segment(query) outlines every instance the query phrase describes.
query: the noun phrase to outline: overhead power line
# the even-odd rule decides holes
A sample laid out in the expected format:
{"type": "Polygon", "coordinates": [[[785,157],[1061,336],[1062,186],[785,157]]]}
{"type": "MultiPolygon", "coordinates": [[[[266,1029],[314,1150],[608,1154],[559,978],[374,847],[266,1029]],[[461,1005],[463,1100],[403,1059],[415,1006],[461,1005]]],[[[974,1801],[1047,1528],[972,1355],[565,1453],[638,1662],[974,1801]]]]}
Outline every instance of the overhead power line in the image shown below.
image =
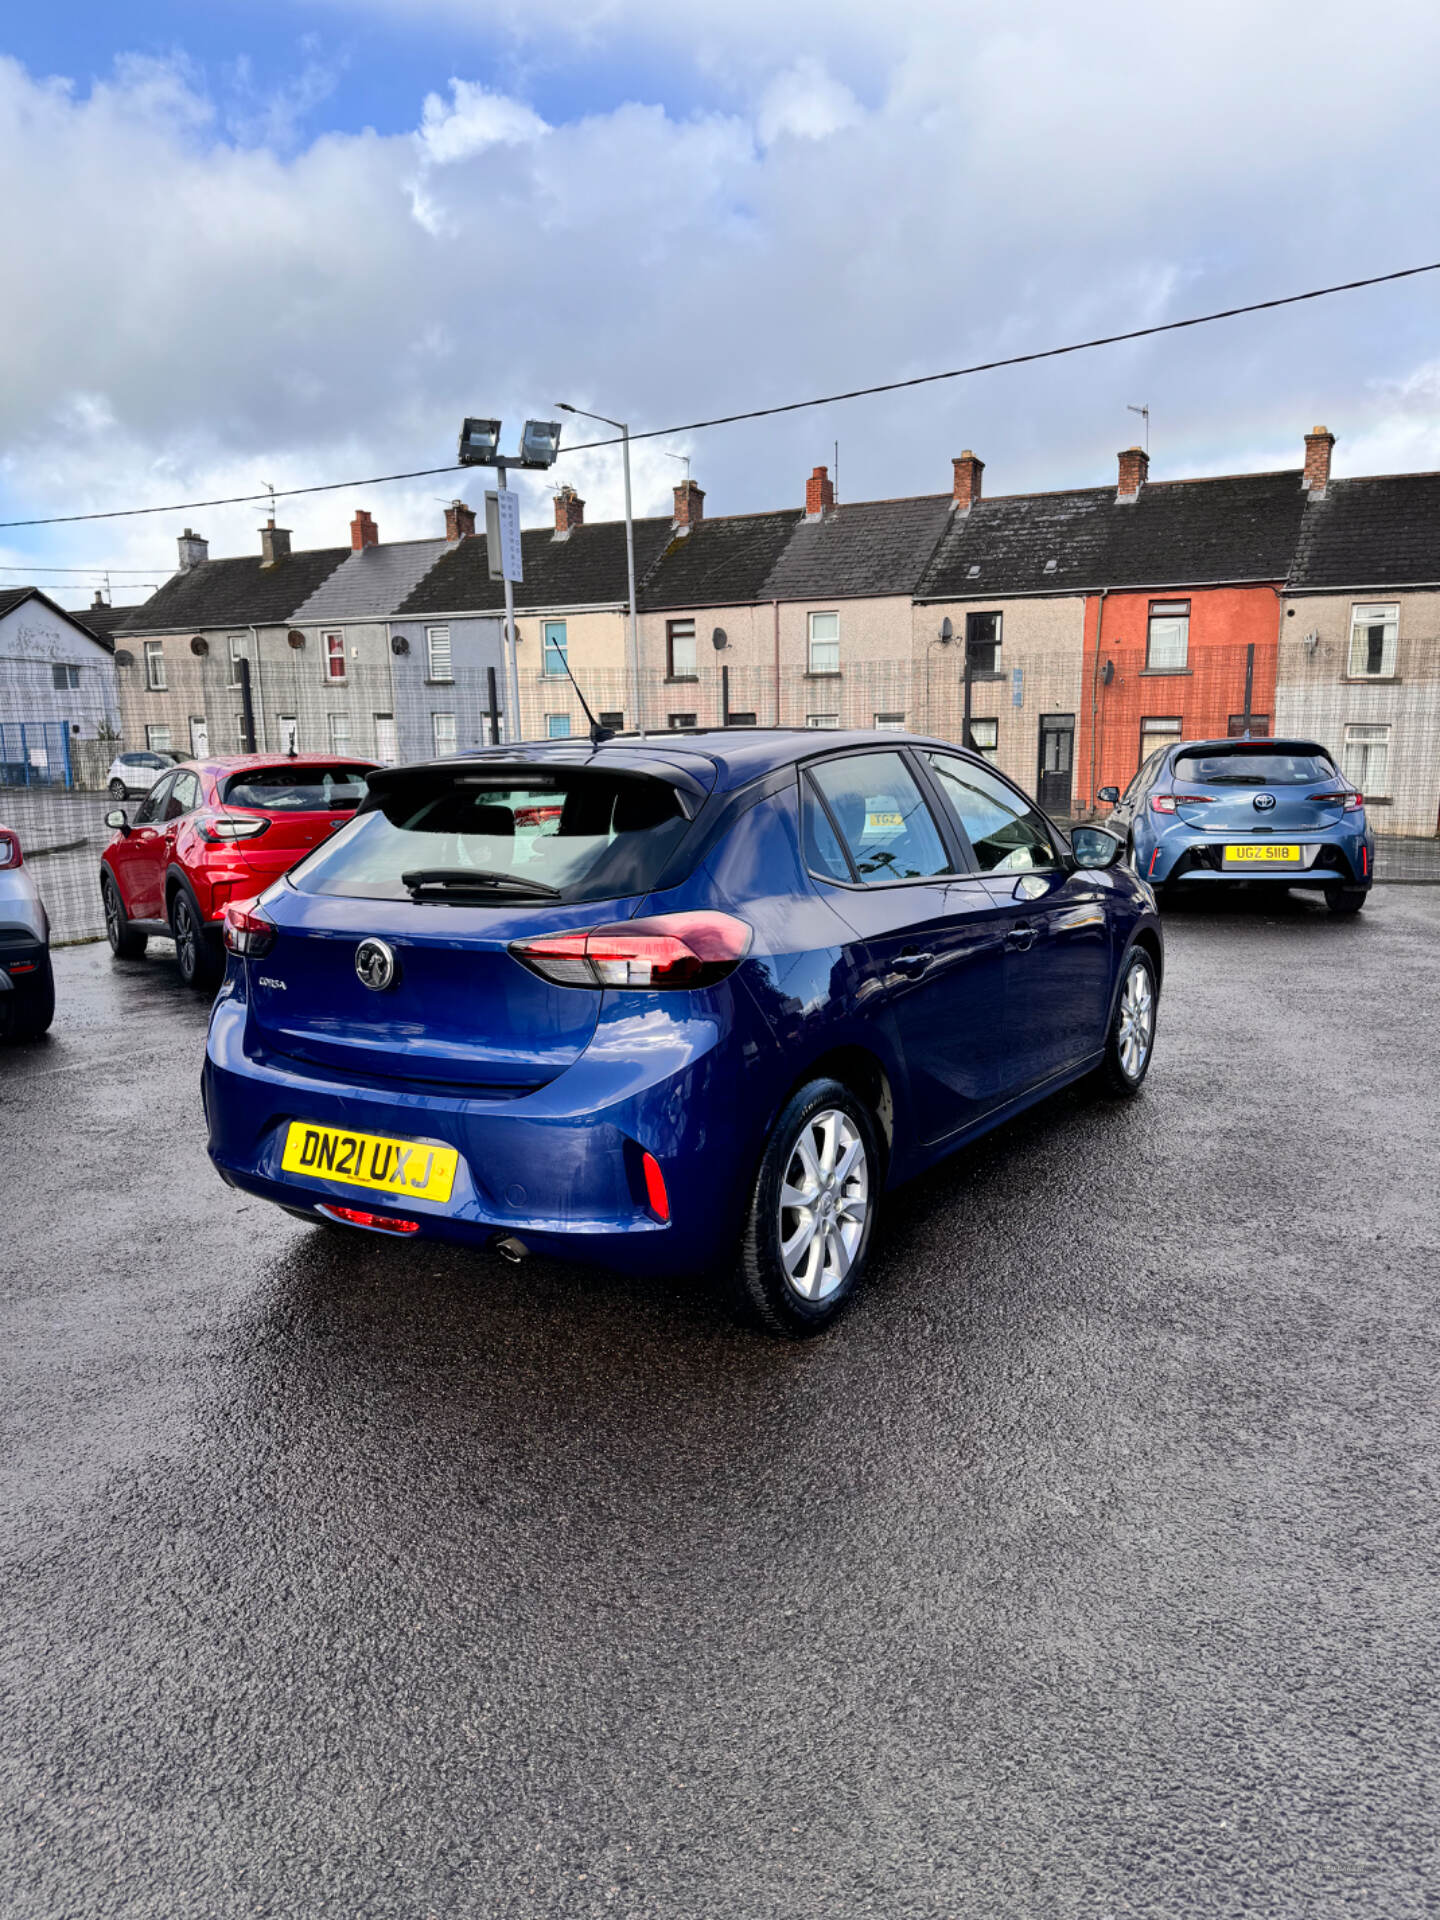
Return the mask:
{"type": "MultiPolygon", "coordinates": [[[[990,371],[1042,361],[1294,305],[1440,271],[1438,261],[1183,318],[1025,353],[997,358],[939,372],[893,380],[814,397],[745,410],[665,427],[629,433],[630,442],[666,437],[920,387],[990,371]]],[[[452,464],[256,493],[89,513],[0,521],[0,530],[86,522],[272,501],[275,496],[287,500],[320,493],[372,486],[475,469],[452,464]]],[[[622,444],[621,435],[560,449],[563,457],[622,444]]]]}

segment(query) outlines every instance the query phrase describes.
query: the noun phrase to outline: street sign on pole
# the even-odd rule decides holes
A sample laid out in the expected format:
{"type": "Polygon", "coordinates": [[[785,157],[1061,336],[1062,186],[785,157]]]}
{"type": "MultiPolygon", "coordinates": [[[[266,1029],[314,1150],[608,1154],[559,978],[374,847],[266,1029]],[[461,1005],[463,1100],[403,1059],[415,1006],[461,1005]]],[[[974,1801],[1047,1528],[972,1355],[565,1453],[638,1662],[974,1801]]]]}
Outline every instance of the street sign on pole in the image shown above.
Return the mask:
{"type": "Polygon", "coordinates": [[[518,583],[523,581],[523,570],[519,496],[507,490],[492,491],[485,494],[488,569],[490,578],[518,583]]]}

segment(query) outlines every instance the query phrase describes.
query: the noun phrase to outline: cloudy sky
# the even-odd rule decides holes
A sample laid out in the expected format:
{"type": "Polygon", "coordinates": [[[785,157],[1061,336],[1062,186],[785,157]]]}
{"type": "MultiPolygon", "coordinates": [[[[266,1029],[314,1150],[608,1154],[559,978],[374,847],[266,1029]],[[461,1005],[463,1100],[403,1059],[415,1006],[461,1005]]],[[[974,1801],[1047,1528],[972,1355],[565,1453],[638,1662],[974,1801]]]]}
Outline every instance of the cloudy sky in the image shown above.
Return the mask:
{"type": "MultiPolygon", "coordinates": [[[[203,0],[73,0],[66,7],[8,9],[0,35],[0,368],[0,520],[141,505],[443,464],[464,412],[546,415],[561,398],[649,428],[966,363],[1439,258],[1436,119],[1440,12],[1431,0],[1209,0],[1205,7],[1155,0],[984,0],[203,0]]],[[[942,490],[962,446],[982,454],[991,493],[1103,482],[1141,426],[1126,403],[1150,404],[1155,477],[1299,464],[1301,433],[1317,420],[1337,431],[1339,472],[1440,467],[1440,275],[1285,312],[884,398],[649,442],[636,451],[637,510],[660,511],[688,453],[712,512],[800,504],[805,473],[839,449],[841,499],[942,490]]],[[[251,550],[262,515],[249,506],[0,534],[0,560],[13,568],[124,566],[133,593],[172,569],[178,528],[190,521],[219,553],[251,550]]],[[[283,502],[298,544],[340,543],[355,505],[369,506],[387,538],[437,532],[454,479],[444,477],[283,502]]],[[[558,466],[599,515],[620,508],[614,454],[577,455],[558,466]]],[[[526,517],[548,519],[547,487],[533,485],[526,517]]]]}

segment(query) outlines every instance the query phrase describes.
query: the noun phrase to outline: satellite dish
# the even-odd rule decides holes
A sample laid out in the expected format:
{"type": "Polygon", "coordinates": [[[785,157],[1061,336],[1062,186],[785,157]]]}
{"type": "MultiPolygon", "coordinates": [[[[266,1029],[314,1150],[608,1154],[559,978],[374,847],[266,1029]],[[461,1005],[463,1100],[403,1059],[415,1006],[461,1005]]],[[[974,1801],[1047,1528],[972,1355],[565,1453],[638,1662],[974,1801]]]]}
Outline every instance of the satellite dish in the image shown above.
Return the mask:
{"type": "Polygon", "coordinates": [[[190,651],[197,657],[205,657],[209,651],[209,644],[205,636],[197,634],[190,639],[190,651]]]}
{"type": "Polygon", "coordinates": [[[725,649],[728,644],[728,636],[722,627],[716,626],[712,634],[712,646],[717,652],[725,649]]]}
{"type": "Polygon", "coordinates": [[[391,643],[392,653],[398,656],[404,656],[410,652],[410,642],[406,636],[398,634],[391,637],[391,643]]]}
{"type": "Polygon", "coordinates": [[[1101,675],[1102,683],[1108,687],[1114,679],[1115,671],[1113,660],[1107,659],[1104,663],[1101,675]]]}
{"type": "Polygon", "coordinates": [[[115,664],[119,667],[131,667],[134,663],[134,656],[132,652],[123,648],[118,648],[114,654],[115,664]]]}
{"type": "Polygon", "coordinates": [[[299,650],[304,648],[306,644],[306,636],[302,630],[292,629],[287,632],[288,643],[292,649],[299,650]]]}
{"type": "Polygon", "coordinates": [[[948,616],[942,619],[938,637],[942,644],[949,644],[953,638],[954,631],[951,619],[948,616]]]}

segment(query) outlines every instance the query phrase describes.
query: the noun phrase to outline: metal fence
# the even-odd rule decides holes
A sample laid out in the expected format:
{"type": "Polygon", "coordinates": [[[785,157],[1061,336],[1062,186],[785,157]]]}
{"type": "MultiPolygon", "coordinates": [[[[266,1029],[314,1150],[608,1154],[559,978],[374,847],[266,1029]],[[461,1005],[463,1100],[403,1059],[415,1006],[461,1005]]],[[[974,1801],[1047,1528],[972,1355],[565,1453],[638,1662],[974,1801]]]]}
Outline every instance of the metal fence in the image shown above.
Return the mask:
{"type": "MultiPolygon", "coordinates": [[[[262,751],[335,752],[389,762],[471,749],[508,735],[502,677],[494,691],[483,671],[450,683],[403,677],[388,661],[348,660],[343,679],[322,679],[317,664],[296,658],[240,664],[236,659],[170,659],[157,675],[142,656],[85,672],[83,684],[62,689],[57,678],[0,674],[0,824],[15,828],[49,909],[57,942],[102,937],[98,857],[110,837],[104,815],[119,803],[108,785],[118,755],[149,751],[188,755],[241,752],[250,736],[262,751]]],[[[1143,657],[1107,644],[1099,660],[1076,648],[1026,651],[1009,640],[971,663],[968,738],[1059,820],[1105,816],[1098,789],[1128,783],[1147,754],[1172,739],[1244,732],[1247,713],[1252,731],[1300,734],[1322,741],[1366,794],[1378,840],[1379,880],[1440,883],[1440,641],[1429,647],[1430,674],[1350,676],[1317,648],[1292,663],[1245,648],[1210,648],[1183,667],[1148,668],[1143,657]]],[[[690,678],[642,675],[639,704],[646,729],[672,734],[717,726],[874,727],[922,732],[961,743],[967,736],[965,675],[954,648],[917,647],[912,658],[844,660],[838,673],[713,657],[690,678]]],[[[570,680],[531,668],[520,679],[521,737],[584,738],[587,722],[570,680]]],[[[579,686],[602,724],[634,728],[633,693],[622,671],[577,668],[579,686]]]]}

